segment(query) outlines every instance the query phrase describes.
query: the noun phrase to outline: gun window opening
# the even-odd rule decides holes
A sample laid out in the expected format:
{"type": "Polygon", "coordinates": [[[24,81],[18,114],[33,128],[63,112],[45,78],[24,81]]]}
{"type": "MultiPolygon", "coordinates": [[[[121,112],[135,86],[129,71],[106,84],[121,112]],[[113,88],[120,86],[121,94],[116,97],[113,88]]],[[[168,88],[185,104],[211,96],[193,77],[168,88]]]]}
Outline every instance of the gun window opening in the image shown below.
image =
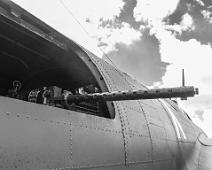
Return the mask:
{"type": "MultiPolygon", "coordinates": [[[[51,42],[43,36],[39,35],[25,27],[20,26],[17,22],[11,22],[8,18],[0,19],[0,27],[1,31],[0,36],[0,41],[1,45],[0,50],[0,95],[42,104],[47,104],[51,106],[60,107],[64,109],[75,110],[75,111],[85,113],[107,118],[114,118],[115,116],[112,102],[90,102],[74,103],[70,106],[64,106],[62,103],[55,100],[43,101],[41,93],[48,89],[53,97],[59,97],[66,94],[77,94],[101,92],[107,91],[107,88],[99,72],[81,47],[64,36],[52,29],[52,30],[57,37],[60,37],[67,48],[63,48],[57,44],[53,37],[51,42]],[[87,58],[85,62],[83,58],[87,58]]],[[[51,29],[43,23],[42,23],[42,26],[51,29]]]]}

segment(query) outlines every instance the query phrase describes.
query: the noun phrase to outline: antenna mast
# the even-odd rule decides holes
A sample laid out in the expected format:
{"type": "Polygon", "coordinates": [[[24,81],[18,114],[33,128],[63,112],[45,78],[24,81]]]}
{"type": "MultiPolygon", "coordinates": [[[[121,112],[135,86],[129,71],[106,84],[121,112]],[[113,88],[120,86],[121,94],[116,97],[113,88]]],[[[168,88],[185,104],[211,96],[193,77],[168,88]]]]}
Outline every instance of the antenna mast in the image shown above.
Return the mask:
{"type": "MultiPolygon", "coordinates": [[[[185,87],[185,78],[184,69],[182,69],[182,87],[185,87]]],[[[181,100],[187,100],[187,97],[181,97],[181,100]]]]}
{"type": "Polygon", "coordinates": [[[185,84],[185,80],[184,69],[182,69],[182,85],[184,88],[185,84]]]}

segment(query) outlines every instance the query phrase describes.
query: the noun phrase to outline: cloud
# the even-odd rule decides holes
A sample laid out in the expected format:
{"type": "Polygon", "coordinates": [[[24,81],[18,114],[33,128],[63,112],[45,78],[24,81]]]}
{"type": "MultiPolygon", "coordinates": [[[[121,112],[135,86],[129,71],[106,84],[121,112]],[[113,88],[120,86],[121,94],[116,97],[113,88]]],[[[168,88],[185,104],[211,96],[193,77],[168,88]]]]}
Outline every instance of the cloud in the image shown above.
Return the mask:
{"type": "MultiPolygon", "coordinates": [[[[204,110],[196,110],[194,113],[194,114],[199,120],[204,121],[203,114],[204,114],[204,110]]],[[[193,118],[195,118],[194,115],[193,118]]]]}
{"type": "Polygon", "coordinates": [[[186,101],[184,105],[187,107],[191,107],[189,106],[193,107],[196,110],[202,109],[206,109],[212,107],[212,94],[210,93],[208,94],[204,94],[197,96],[194,98],[190,99],[187,101],[186,101]]]}
{"type": "Polygon", "coordinates": [[[202,10],[201,13],[203,16],[205,20],[206,18],[206,22],[207,21],[210,23],[212,23],[212,17],[211,19],[212,13],[212,12],[207,10],[202,10]]]}
{"type": "Polygon", "coordinates": [[[212,122],[211,124],[212,116],[212,109],[210,108],[206,109],[205,108],[203,116],[204,122],[203,121],[204,124],[202,126],[203,130],[204,128],[206,133],[209,137],[212,137],[212,122]]]}
{"type": "Polygon", "coordinates": [[[176,34],[176,37],[182,41],[187,41],[191,39],[195,39],[199,41],[203,44],[211,44],[212,42],[212,1],[204,0],[198,0],[194,1],[186,0],[180,0],[180,2],[176,10],[164,20],[167,24],[168,25],[175,25],[182,26],[182,22],[184,19],[185,14],[189,14],[193,20],[193,29],[188,29],[184,30],[178,34],[176,34]]]}
{"type": "Polygon", "coordinates": [[[212,126],[211,122],[212,118],[212,109],[210,108],[207,109],[194,111],[192,108],[187,108],[187,109],[190,113],[194,113],[191,117],[194,123],[204,130],[204,131],[207,135],[208,137],[212,138],[212,126]]]}
{"type": "Polygon", "coordinates": [[[193,22],[194,22],[192,16],[187,13],[185,13],[182,17],[182,19],[180,23],[179,24],[169,25],[163,25],[164,29],[172,32],[175,36],[176,37],[177,37],[183,33],[181,32],[190,31],[191,31],[195,29],[193,22]]]}
{"type": "Polygon", "coordinates": [[[208,75],[210,76],[205,76],[200,80],[204,83],[210,85],[212,84],[212,75],[208,75]]]}
{"type": "Polygon", "coordinates": [[[101,20],[99,19],[108,20],[112,20],[117,16],[120,14],[122,7],[123,9],[124,2],[121,0],[115,0],[117,1],[111,0],[107,0],[106,4],[105,1],[106,0],[91,0],[88,2],[87,2],[83,0],[76,0],[78,1],[72,0],[62,0],[71,10],[74,14],[79,20],[84,21],[87,19],[85,18],[89,18],[90,21],[94,23],[97,23],[101,20]]]}
{"type": "Polygon", "coordinates": [[[118,17],[117,18],[118,21],[127,23],[135,29],[139,29],[139,28],[142,23],[143,22],[137,22],[134,17],[134,9],[137,5],[137,0],[123,0],[124,4],[125,3],[118,17]]]}
{"type": "Polygon", "coordinates": [[[180,0],[165,0],[161,1],[149,0],[138,0],[136,8],[134,10],[134,16],[137,22],[138,21],[146,21],[150,23],[154,23],[155,22],[160,21],[165,17],[173,12],[176,8],[179,1],[180,0]]]}
{"type": "Polygon", "coordinates": [[[182,20],[180,24],[183,28],[183,30],[188,30],[190,28],[195,29],[191,27],[193,26],[193,20],[191,16],[187,13],[182,16],[182,20]]]}
{"type": "Polygon", "coordinates": [[[159,43],[155,36],[149,34],[149,30],[145,30],[139,40],[134,41],[131,45],[127,45],[124,43],[116,43],[115,48],[115,50],[111,51],[108,55],[120,69],[128,73],[134,77],[141,82],[146,84],[149,85],[153,84],[153,82],[157,81],[161,81],[161,78],[164,74],[166,70],[167,63],[161,61],[161,57],[159,51],[159,43]]]}
{"type": "Polygon", "coordinates": [[[132,28],[129,24],[125,23],[123,23],[119,24],[119,27],[116,27],[110,26],[111,24],[110,22],[108,27],[107,23],[104,27],[99,28],[98,33],[98,38],[99,42],[98,46],[102,48],[106,54],[107,53],[110,52],[114,50],[115,51],[117,50],[115,46],[117,45],[115,44],[125,44],[127,47],[135,41],[139,39],[142,34],[138,31],[132,28]]]}

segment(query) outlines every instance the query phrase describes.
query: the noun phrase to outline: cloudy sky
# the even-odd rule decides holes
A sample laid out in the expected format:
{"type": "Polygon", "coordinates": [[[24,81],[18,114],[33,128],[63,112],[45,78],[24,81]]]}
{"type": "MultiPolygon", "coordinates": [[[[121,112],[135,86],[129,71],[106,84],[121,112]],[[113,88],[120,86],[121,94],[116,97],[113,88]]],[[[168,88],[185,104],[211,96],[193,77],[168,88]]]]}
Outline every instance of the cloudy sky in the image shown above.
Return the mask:
{"type": "Polygon", "coordinates": [[[181,69],[185,68],[186,80],[186,85],[192,85],[199,88],[200,94],[196,97],[179,103],[188,113],[196,124],[198,124],[212,138],[212,0],[114,0],[38,0],[34,1],[30,0],[12,0],[14,1],[54,28],[77,42],[90,50],[99,56],[110,62],[108,56],[118,68],[131,75],[139,81],[151,87],[173,87],[181,85],[181,69]]]}

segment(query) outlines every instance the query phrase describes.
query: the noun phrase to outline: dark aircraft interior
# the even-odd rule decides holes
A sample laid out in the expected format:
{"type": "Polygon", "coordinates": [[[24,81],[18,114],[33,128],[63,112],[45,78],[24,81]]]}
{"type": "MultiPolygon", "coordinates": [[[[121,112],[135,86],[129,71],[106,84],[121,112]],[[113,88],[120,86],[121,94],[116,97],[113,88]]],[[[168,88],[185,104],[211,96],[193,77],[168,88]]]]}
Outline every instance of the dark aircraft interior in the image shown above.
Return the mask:
{"type": "MultiPolygon", "coordinates": [[[[67,47],[66,39],[59,39],[56,35],[56,31],[52,32],[46,32],[48,29],[39,25],[28,16],[21,14],[19,18],[21,18],[21,22],[26,22],[28,28],[24,29],[18,24],[20,21],[17,17],[9,16],[18,21],[16,23],[1,19],[0,38],[0,95],[36,103],[59,107],[65,109],[73,109],[77,111],[104,117],[111,118],[113,117],[112,104],[109,102],[87,102],[75,103],[71,106],[68,106],[63,103],[57,103],[56,101],[52,101],[51,96],[63,97],[64,92],[71,94],[90,93],[107,91],[106,85],[102,82],[101,77],[94,67],[96,67],[85,57],[87,54],[82,52],[78,46],[67,47]],[[49,102],[44,102],[45,98],[42,94],[49,90],[52,95],[48,98],[49,102]],[[36,33],[32,31],[36,29],[36,33]],[[89,86],[93,88],[88,89],[89,86]],[[32,100],[29,98],[35,98],[32,100]]],[[[8,15],[8,8],[5,12],[5,15],[8,15]]]]}

